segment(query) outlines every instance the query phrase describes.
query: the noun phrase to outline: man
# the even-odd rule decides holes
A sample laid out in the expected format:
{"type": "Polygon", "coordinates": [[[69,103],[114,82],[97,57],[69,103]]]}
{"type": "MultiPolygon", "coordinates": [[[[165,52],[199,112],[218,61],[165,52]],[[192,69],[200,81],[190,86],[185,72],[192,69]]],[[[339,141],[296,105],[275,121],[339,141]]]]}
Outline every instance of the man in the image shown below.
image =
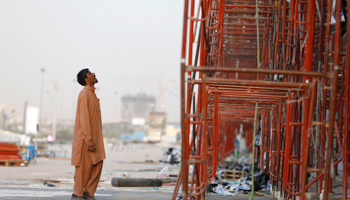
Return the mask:
{"type": "Polygon", "coordinates": [[[84,86],[79,95],[78,100],[75,124],[72,149],[72,157],[71,164],[75,166],[74,185],[74,190],[71,200],[79,200],[86,199],[95,200],[94,195],[95,194],[100,177],[104,159],[106,158],[105,154],[102,131],[101,115],[100,108],[99,99],[96,97],[94,85],[98,82],[94,73],[92,73],[87,69],[83,69],[78,73],[77,78],[78,83],[84,86]]]}

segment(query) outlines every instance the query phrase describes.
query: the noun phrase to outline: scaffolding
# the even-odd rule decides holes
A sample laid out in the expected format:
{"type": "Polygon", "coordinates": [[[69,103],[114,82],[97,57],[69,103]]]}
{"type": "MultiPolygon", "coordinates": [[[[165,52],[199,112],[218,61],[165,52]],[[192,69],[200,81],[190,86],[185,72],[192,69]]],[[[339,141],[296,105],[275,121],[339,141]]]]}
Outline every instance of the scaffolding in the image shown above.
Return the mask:
{"type": "MultiPolygon", "coordinates": [[[[349,100],[350,32],[346,30],[350,25],[350,18],[347,14],[347,2],[343,0],[244,0],[185,0],[184,13],[181,64],[181,105],[182,151],[181,168],[173,199],[178,195],[181,185],[183,199],[204,199],[207,185],[214,180],[218,164],[231,154],[234,148],[234,128],[240,123],[254,124],[258,115],[261,119],[261,150],[259,168],[269,175],[271,187],[287,199],[307,199],[306,194],[310,192],[319,193],[327,200],[333,189],[332,182],[339,165],[342,161],[343,173],[342,199],[347,199],[349,179],[349,100]]],[[[247,141],[252,144],[256,127],[247,134],[247,141]]]]}

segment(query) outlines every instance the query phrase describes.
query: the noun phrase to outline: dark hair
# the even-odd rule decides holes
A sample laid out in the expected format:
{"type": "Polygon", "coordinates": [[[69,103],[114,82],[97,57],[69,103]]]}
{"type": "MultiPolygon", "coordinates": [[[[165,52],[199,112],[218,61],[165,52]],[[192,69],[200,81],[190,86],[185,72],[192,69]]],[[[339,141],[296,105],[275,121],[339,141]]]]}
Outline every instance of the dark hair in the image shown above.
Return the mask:
{"type": "Polygon", "coordinates": [[[77,74],[77,81],[80,85],[85,86],[86,84],[85,80],[87,77],[87,75],[86,75],[89,71],[89,69],[87,68],[83,69],[77,74]]]}

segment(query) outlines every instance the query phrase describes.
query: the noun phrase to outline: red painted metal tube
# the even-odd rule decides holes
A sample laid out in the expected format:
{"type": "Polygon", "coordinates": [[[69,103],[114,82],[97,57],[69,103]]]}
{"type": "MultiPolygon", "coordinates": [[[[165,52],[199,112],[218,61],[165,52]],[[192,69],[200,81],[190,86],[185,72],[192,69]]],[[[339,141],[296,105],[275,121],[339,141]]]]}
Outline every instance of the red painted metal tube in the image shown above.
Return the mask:
{"type": "MultiPolygon", "coordinates": [[[[344,67],[349,65],[350,61],[344,58],[349,57],[350,36],[347,32],[347,46],[342,45],[345,40],[340,35],[340,20],[336,20],[335,34],[331,33],[331,19],[332,1],[328,0],[328,9],[325,0],[321,2],[294,0],[290,3],[285,0],[280,0],[278,5],[273,1],[264,0],[259,2],[258,14],[259,18],[258,22],[262,32],[258,38],[262,44],[258,47],[255,36],[256,27],[254,12],[254,0],[242,2],[231,0],[220,1],[215,0],[195,2],[186,0],[185,5],[185,19],[184,27],[189,29],[183,32],[182,72],[181,76],[186,85],[181,86],[182,114],[183,154],[181,168],[182,177],[188,176],[189,165],[194,166],[191,187],[186,184],[184,177],[181,182],[186,185],[183,191],[185,200],[192,196],[200,199],[205,197],[204,191],[207,185],[214,179],[218,163],[232,152],[235,126],[233,123],[252,123],[252,107],[259,101],[258,113],[263,117],[262,130],[261,160],[260,165],[275,180],[270,183],[284,194],[283,198],[294,198],[298,196],[305,200],[305,194],[311,186],[315,185],[315,192],[328,194],[331,190],[330,161],[334,152],[338,155],[335,165],[344,159],[344,177],[343,192],[347,189],[348,174],[349,116],[349,70],[344,67]],[[197,46],[200,60],[198,67],[191,67],[193,46],[197,46]],[[255,47],[261,50],[261,70],[255,63],[256,54],[255,47]],[[200,45],[193,45],[195,36],[199,27],[195,25],[200,25],[200,45]],[[310,172],[316,173],[317,177],[309,182],[305,175],[310,172]],[[185,79],[186,74],[199,71],[199,75],[185,79]],[[342,75],[341,84],[335,86],[338,73],[342,75]],[[330,145],[330,139],[336,137],[336,148],[330,145]],[[321,16],[316,11],[315,6],[316,2],[320,7],[321,16]],[[194,8],[198,4],[197,18],[194,18],[194,8]],[[315,126],[320,132],[309,131],[315,126]],[[187,141],[192,133],[192,141],[187,141]],[[312,79],[313,83],[304,83],[312,79]],[[197,88],[195,94],[191,88],[197,88]],[[343,70],[337,71],[340,66],[343,70]],[[315,104],[317,91],[317,104],[315,104]],[[319,94],[322,90],[323,96],[319,94]]],[[[340,3],[338,3],[334,12],[335,18],[340,19],[340,3]]],[[[246,139],[251,142],[251,135],[247,130],[246,139]]],[[[346,191],[343,197],[347,196],[346,191]]]]}
{"type": "Polygon", "coordinates": [[[332,191],[332,188],[330,188],[331,183],[330,174],[330,167],[332,157],[333,139],[334,128],[335,110],[336,97],[338,81],[338,70],[335,66],[334,71],[335,75],[336,74],[332,80],[332,87],[333,89],[331,93],[330,111],[329,116],[329,127],[327,135],[327,150],[326,159],[325,174],[324,179],[325,177],[324,186],[324,197],[323,195],[324,200],[328,200],[328,193],[332,191]]]}

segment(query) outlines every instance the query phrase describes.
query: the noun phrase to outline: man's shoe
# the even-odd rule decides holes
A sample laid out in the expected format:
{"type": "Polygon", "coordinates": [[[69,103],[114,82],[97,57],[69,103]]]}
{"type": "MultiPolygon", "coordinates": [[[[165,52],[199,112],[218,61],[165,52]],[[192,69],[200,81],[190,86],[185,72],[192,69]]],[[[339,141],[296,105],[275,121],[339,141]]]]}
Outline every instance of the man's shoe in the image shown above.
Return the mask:
{"type": "Polygon", "coordinates": [[[72,194],[71,200],[83,200],[86,198],[78,196],[74,194],[72,194]]]}
{"type": "Polygon", "coordinates": [[[94,196],[90,196],[87,192],[84,192],[83,195],[85,199],[92,200],[96,200],[94,196]]]}

